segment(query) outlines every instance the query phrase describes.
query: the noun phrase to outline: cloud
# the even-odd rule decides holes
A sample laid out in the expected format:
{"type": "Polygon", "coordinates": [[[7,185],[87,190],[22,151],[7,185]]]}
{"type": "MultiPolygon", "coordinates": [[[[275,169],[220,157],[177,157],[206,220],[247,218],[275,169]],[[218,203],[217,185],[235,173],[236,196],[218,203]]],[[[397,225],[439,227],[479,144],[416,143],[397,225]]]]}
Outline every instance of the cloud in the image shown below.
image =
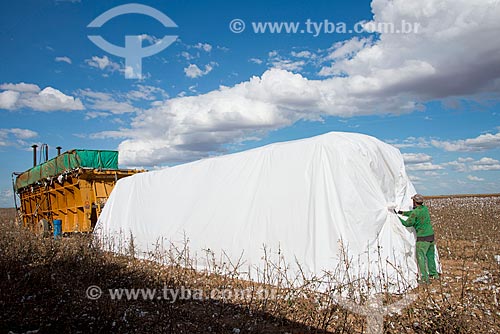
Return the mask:
{"type": "Polygon", "coordinates": [[[278,69],[295,72],[298,72],[302,70],[302,69],[306,64],[307,63],[303,60],[296,60],[286,59],[280,56],[277,51],[270,51],[269,54],[268,65],[273,68],[278,69]]]}
{"type": "Polygon", "coordinates": [[[365,48],[371,46],[373,41],[371,37],[364,38],[355,37],[351,39],[346,41],[341,41],[336,43],[329,49],[329,53],[326,59],[335,60],[349,58],[353,56],[365,48]]]}
{"type": "MultiPolygon", "coordinates": [[[[167,162],[178,159],[190,160],[223,151],[230,144],[253,138],[262,138],[269,131],[288,126],[301,119],[318,120],[327,115],[345,117],[375,114],[399,114],[422,110],[424,102],[450,97],[479,98],[483,96],[497,96],[500,89],[500,41],[496,35],[500,28],[500,6],[496,0],[480,0],[473,2],[463,0],[423,1],[419,2],[374,0],[372,6],[373,22],[417,22],[421,25],[418,33],[402,34],[381,33],[370,41],[354,37],[335,46],[327,52],[323,66],[330,68],[332,75],[319,80],[308,78],[298,72],[304,68],[304,64],[283,58],[275,51],[270,51],[268,64],[272,67],[259,76],[229,87],[222,87],[206,94],[173,98],[151,109],[139,113],[127,131],[129,137],[120,144],[120,156],[130,164],[142,164],[167,162]]],[[[479,147],[497,147],[495,135],[484,135],[477,139],[482,142],[479,147]]],[[[432,170],[445,168],[428,162],[412,165],[415,170],[432,170]]],[[[187,69],[192,77],[199,76],[202,70],[198,66],[187,69]]],[[[400,145],[430,145],[416,140],[400,145]]]]}
{"type": "Polygon", "coordinates": [[[262,60],[258,58],[250,58],[249,61],[251,62],[259,65],[263,63],[263,60],[262,60]]]}
{"type": "Polygon", "coordinates": [[[92,139],[116,139],[118,138],[122,139],[127,138],[130,134],[128,130],[126,129],[119,129],[121,130],[116,130],[104,131],[96,133],[92,133],[89,137],[92,139]]]}
{"type": "MultiPolygon", "coordinates": [[[[88,111],[90,112],[86,112],[85,116],[85,120],[94,119],[102,117],[106,117],[111,116],[111,114],[107,112],[99,111],[88,111]]],[[[81,137],[84,138],[84,136],[81,137]]]]}
{"type": "Polygon", "coordinates": [[[470,167],[471,170],[474,171],[496,171],[500,170],[500,164],[496,164],[492,165],[475,165],[470,167]]]}
{"type": "Polygon", "coordinates": [[[499,164],[500,162],[497,160],[492,158],[486,157],[484,157],[477,161],[474,161],[473,164],[476,165],[492,165],[499,164]]]}
{"type": "Polygon", "coordinates": [[[155,100],[159,98],[167,98],[169,97],[168,93],[164,90],[162,88],[148,85],[144,85],[138,84],[136,90],[132,90],[126,93],[126,97],[131,100],[144,100],[151,101],[155,100]]]}
{"type": "Polygon", "coordinates": [[[154,105],[159,100],[163,100],[169,97],[167,92],[161,88],[153,86],[140,84],[136,84],[134,89],[124,93],[120,92],[106,92],[94,91],[90,89],[83,89],[78,91],[78,95],[84,100],[89,110],[86,114],[86,119],[94,119],[100,117],[107,117],[111,115],[118,115],[138,112],[143,109],[133,104],[141,102],[146,102],[154,105]]]}
{"type": "MultiPolygon", "coordinates": [[[[136,112],[140,109],[135,107],[128,100],[123,98],[118,101],[114,94],[94,91],[88,89],[78,91],[79,94],[85,101],[88,109],[95,111],[105,112],[117,115],[128,113],[136,112]]],[[[86,116],[92,118],[105,115],[101,113],[91,113],[86,116]]]]}
{"type": "Polygon", "coordinates": [[[13,128],[6,131],[13,134],[16,138],[23,139],[30,139],[35,137],[38,136],[38,133],[34,131],[27,129],[13,128]]]}
{"type": "Polygon", "coordinates": [[[220,152],[223,144],[231,142],[236,138],[243,140],[249,136],[266,129],[271,129],[291,124],[301,116],[293,112],[288,113],[275,107],[276,97],[284,107],[288,106],[296,108],[301,105],[308,106],[309,92],[305,92],[306,99],[300,94],[291,94],[303,81],[302,76],[279,70],[268,71],[262,78],[255,77],[249,82],[244,82],[232,88],[222,87],[218,90],[205,94],[196,96],[175,98],[168,100],[153,108],[140,113],[133,122],[134,126],[128,130],[129,139],[120,144],[120,154],[123,163],[128,164],[135,162],[146,165],[150,162],[161,162],[169,160],[182,161],[190,160],[193,156],[198,158],[204,156],[209,152],[220,152]],[[290,75],[294,76],[295,84],[291,84],[290,75]],[[260,96],[260,100],[255,99],[260,96]]]}
{"type": "Polygon", "coordinates": [[[14,199],[13,190],[10,188],[0,189],[0,208],[3,208],[14,207],[14,199]]]}
{"type": "Polygon", "coordinates": [[[453,169],[459,172],[476,171],[493,171],[500,170],[500,161],[489,157],[484,157],[478,160],[473,160],[475,159],[468,157],[470,158],[459,158],[455,161],[448,162],[443,164],[445,166],[449,166],[453,169]]]}
{"type": "Polygon", "coordinates": [[[430,147],[430,143],[426,138],[420,137],[419,138],[413,137],[409,137],[401,141],[400,139],[394,140],[386,140],[386,142],[398,148],[426,148],[430,147]]]}
{"type": "Polygon", "coordinates": [[[191,78],[194,78],[199,77],[203,75],[203,71],[195,64],[190,64],[188,67],[184,68],[185,75],[191,78]]]}
{"type": "Polygon", "coordinates": [[[500,148],[500,131],[495,134],[487,133],[474,138],[470,138],[462,140],[448,141],[431,140],[433,146],[443,149],[446,151],[463,152],[472,152],[483,151],[493,149],[500,148]]]}
{"type": "Polygon", "coordinates": [[[105,55],[102,57],[94,56],[90,59],[86,59],[85,61],[89,66],[101,69],[102,70],[109,70],[113,72],[113,71],[120,70],[120,64],[116,63],[111,60],[105,55]]]}
{"type": "Polygon", "coordinates": [[[196,58],[186,51],[182,51],[180,55],[186,59],[187,60],[191,60],[196,58]]]}
{"type": "Polygon", "coordinates": [[[414,171],[427,171],[440,170],[445,168],[439,165],[434,165],[433,163],[429,162],[423,162],[425,163],[420,163],[410,164],[407,166],[406,167],[407,170],[414,171]]]}
{"type": "Polygon", "coordinates": [[[216,47],[217,49],[222,51],[224,52],[228,52],[230,49],[228,47],[216,45],[218,46],[216,47]]]}
{"type": "Polygon", "coordinates": [[[279,59],[271,62],[272,67],[279,69],[290,71],[301,71],[305,64],[304,60],[294,61],[286,59],[279,59]]]}
{"type": "Polygon", "coordinates": [[[410,180],[414,183],[418,184],[419,183],[423,180],[422,178],[414,175],[409,175],[410,180]]]}
{"type": "Polygon", "coordinates": [[[80,100],[71,96],[66,95],[57,89],[51,87],[47,87],[40,91],[40,89],[37,85],[24,83],[14,84],[0,84],[0,89],[8,89],[3,92],[0,92],[0,108],[2,109],[15,110],[23,108],[29,108],[38,111],[60,111],[83,110],[84,107],[80,100]]]}
{"type": "MultiPolygon", "coordinates": [[[[380,38],[356,51],[353,57],[334,62],[331,66],[334,71],[345,74],[351,79],[357,76],[368,82],[382,95],[408,94],[406,98],[418,101],[461,95],[469,95],[488,92],[496,93],[498,89],[498,80],[500,76],[500,43],[494,36],[500,27],[500,22],[497,18],[500,13],[500,3],[495,0],[479,0],[474,2],[445,0],[441,1],[423,1],[416,3],[401,1],[374,0],[371,5],[374,16],[374,23],[393,23],[400,26],[402,21],[419,23],[418,33],[403,34],[381,33],[380,38]]],[[[354,37],[351,42],[359,41],[354,37]]]]}
{"type": "MultiPolygon", "coordinates": [[[[202,56],[198,50],[205,51],[203,52],[209,53],[213,50],[213,46],[207,43],[201,43],[201,42],[194,45],[188,45],[182,42],[178,42],[188,50],[191,50],[191,53],[187,51],[181,51],[179,55],[185,59],[189,61],[194,59],[198,59],[202,56]],[[197,50],[192,50],[195,49],[197,50]]],[[[220,49],[224,51],[225,51],[229,50],[218,46],[217,45],[217,49],[220,49]]]]}
{"type": "Polygon", "coordinates": [[[432,161],[432,157],[429,155],[422,153],[402,153],[405,164],[417,164],[432,161]]]}
{"type": "Polygon", "coordinates": [[[477,176],[468,175],[467,178],[468,179],[472,181],[484,181],[484,179],[483,178],[475,177],[477,176]]]}
{"type": "Polygon", "coordinates": [[[468,167],[464,162],[456,161],[450,161],[452,162],[443,163],[443,166],[448,166],[452,168],[454,170],[458,172],[464,172],[468,171],[468,167]]]}
{"type": "Polygon", "coordinates": [[[154,44],[160,40],[154,36],[153,36],[146,34],[142,34],[138,36],[141,41],[148,41],[149,43],[150,44],[154,44]]]}
{"type": "Polygon", "coordinates": [[[0,146],[26,146],[27,144],[25,140],[34,138],[38,136],[37,132],[28,129],[14,128],[0,128],[0,146]]]}
{"type": "Polygon", "coordinates": [[[269,58],[273,58],[277,56],[278,56],[278,51],[274,50],[273,50],[269,52],[268,55],[269,58]]]}
{"type": "Polygon", "coordinates": [[[3,91],[5,92],[0,92],[0,109],[6,109],[10,110],[14,109],[18,100],[20,96],[20,93],[15,91],[3,91]]]}
{"type": "Polygon", "coordinates": [[[293,57],[302,58],[312,58],[316,56],[311,52],[306,50],[304,51],[296,52],[292,51],[291,54],[293,57]]]}
{"type": "Polygon", "coordinates": [[[198,43],[192,47],[195,47],[193,48],[204,50],[206,52],[210,52],[212,50],[212,46],[210,44],[206,43],[198,43]]]}
{"type": "Polygon", "coordinates": [[[212,71],[213,69],[213,65],[217,64],[215,63],[211,63],[206,65],[205,64],[205,68],[206,69],[202,70],[195,64],[191,64],[187,67],[183,69],[187,77],[192,78],[197,78],[206,75],[212,71]]]}
{"type": "Polygon", "coordinates": [[[30,108],[34,110],[43,111],[48,111],[63,110],[67,111],[74,110],[82,110],[84,109],[83,105],[79,99],[75,99],[74,97],[66,95],[60,91],[51,87],[47,87],[37,94],[27,94],[21,95],[20,100],[22,105],[30,108]]]}
{"type": "Polygon", "coordinates": [[[429,171],[425,171],[424,174],[426,176],[430,176],[430,177],[446,175],[448,173],[443,172],[429,171]]]}
{"type": "Polygon", "coordinates": [[[58,62],[65,62],[69,64],[72,64],[72,62],[70,58],[65,56],[61,56],[63,57],[55,57],[55,61],[58,62]]]}
{"type": "Polygon", "coordinates": [[[351,58],[360,51],[371,46],[372,42],[372,38],[361,38],[355,37],[349,40],[337,42],[332,47],[328,49],[328,54],[323,59],[323,61],[334,61],[331,65],[327,66],[323,66],[320,70],[318,74],[320,76],[331,76],[338,75],[342,74],[342,70],[338,68],[340,66],[336,65],[337,61],[351,58]]]}
{"type": "Polygon", "coordinates": [[[469,168],[473,171],[489,171],[500,170],[500,161],[497,160],[492,158],[486,157],[484,157],[480,159],[480,160],[472,162],[472,164],[469,168]]]}
{"type": "Polygon", "coordinates": [[[37,85],[33,84],[29,84],[22,82],[17,84],[9,83],[5,83],[0,85],[0,89],[5,90],[19,92],[23,92],[30,93],[28,92],[37,93],[40,91],[40,87],[37,85]]]}

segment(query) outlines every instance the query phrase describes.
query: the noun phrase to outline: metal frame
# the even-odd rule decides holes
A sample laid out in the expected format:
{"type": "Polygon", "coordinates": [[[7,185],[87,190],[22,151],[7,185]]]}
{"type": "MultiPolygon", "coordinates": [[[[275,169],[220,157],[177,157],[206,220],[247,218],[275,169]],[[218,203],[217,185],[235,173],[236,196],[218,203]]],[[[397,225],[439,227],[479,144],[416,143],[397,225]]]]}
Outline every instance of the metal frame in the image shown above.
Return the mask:
{"type": "Polygon", "coordinates": [[[20,208],[23,225],[36,232],[46,233],[47,222],[51,223],[54,219],[62,219],[62,233],[79,232],[91,232],[95,226],[97,219],[118,179],[144,171],[123,169],[117,170],[104,170],[84,168],[79,168],[46,180],[41,180],[34,185],[28,186],[17,190],[20,198],[20,208]]]}

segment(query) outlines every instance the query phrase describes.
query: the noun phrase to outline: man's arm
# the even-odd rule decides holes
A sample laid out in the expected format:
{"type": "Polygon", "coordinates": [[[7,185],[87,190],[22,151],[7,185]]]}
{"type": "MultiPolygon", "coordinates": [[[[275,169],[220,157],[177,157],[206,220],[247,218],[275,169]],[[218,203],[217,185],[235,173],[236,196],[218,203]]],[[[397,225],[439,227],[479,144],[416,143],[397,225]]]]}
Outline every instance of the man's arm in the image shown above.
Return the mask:
{"type": "Polygon", "coordinates": [[[399,218],[403,225],[407,227],[413,227],[415,224],[416,220],[416,216],[417,216],[415,212],[411,212],[408,219],[406,221],[400,218],[399,218]]]}

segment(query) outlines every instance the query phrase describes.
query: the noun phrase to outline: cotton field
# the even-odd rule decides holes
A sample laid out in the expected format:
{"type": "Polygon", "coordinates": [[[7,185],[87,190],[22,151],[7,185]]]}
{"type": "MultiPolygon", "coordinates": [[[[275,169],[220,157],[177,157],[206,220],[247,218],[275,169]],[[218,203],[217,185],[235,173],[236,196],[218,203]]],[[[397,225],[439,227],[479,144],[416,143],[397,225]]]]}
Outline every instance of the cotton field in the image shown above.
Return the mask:
{"type": "MultiPolygon", "coordinates": [[[[315,291],[316,282],[308,281],[299,286],[283,280],[286,265],[271,263],[261,283],[239,279],[241,267],[216,265],[209,271],[201,273],[189,268],[189,248],[185,248],[169,254],[155,254],[151,261],[135,259],[132,248],[128,256],[105,253],[95,246],[90,235],[75,235],[58,240],[40,237],[22,229],[16,224],[14,211],[2,209],[0,229],[0,292],[0,330],[7,333],[106,332],[239,333],[362,333],[368,330],[366,317],[348,305],[358,304],[360,309],[369,306],[370,299],[347,285],[346,291],[353,291],[353,295],[346,295],[343,302],[331,294],[315,291]],[[138,288],[149,292],[168,291],[168,296],[178,298],[168,300],[158,295],[137,294],[138,288]],[[244,291],[246,295],[227,294],[226,291],[244,291]],[[115,294],[126,290],[127,294],[117,299],[115,294]],[[155,261],[163,256],[170,261],[155,261]],[[131,288],[136,294],[128,296],[131,288]]],[[[405,303],[404,308],[389,312],[382,319],[385,333],[500,333],[500,196],[464,196],[458,197],[437,197],[426,199],[434,224],[443,273],[440,278],[409,292],[406,296],[385,294],[377,296],[380,308],[390,310],[391,305],[405,303]]]]}

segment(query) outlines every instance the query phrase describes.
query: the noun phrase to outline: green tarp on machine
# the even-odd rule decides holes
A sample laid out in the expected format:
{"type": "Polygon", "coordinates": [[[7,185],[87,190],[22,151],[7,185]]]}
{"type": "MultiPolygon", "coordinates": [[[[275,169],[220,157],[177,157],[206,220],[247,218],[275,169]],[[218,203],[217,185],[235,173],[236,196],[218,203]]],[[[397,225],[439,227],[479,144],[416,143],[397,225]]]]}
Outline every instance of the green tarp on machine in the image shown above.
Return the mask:
{"type": "Polygon", "coordinates": [[[76,149],[64,153],[48,161],[34,167],[19,175],[16,180],[16,189],[18,189],[34,184],[40,180],[56,176],[67,171],[82,167],[82,168],[105,169],[118,169],[118,151],[96,150],[80,150],[76,149]]]}

